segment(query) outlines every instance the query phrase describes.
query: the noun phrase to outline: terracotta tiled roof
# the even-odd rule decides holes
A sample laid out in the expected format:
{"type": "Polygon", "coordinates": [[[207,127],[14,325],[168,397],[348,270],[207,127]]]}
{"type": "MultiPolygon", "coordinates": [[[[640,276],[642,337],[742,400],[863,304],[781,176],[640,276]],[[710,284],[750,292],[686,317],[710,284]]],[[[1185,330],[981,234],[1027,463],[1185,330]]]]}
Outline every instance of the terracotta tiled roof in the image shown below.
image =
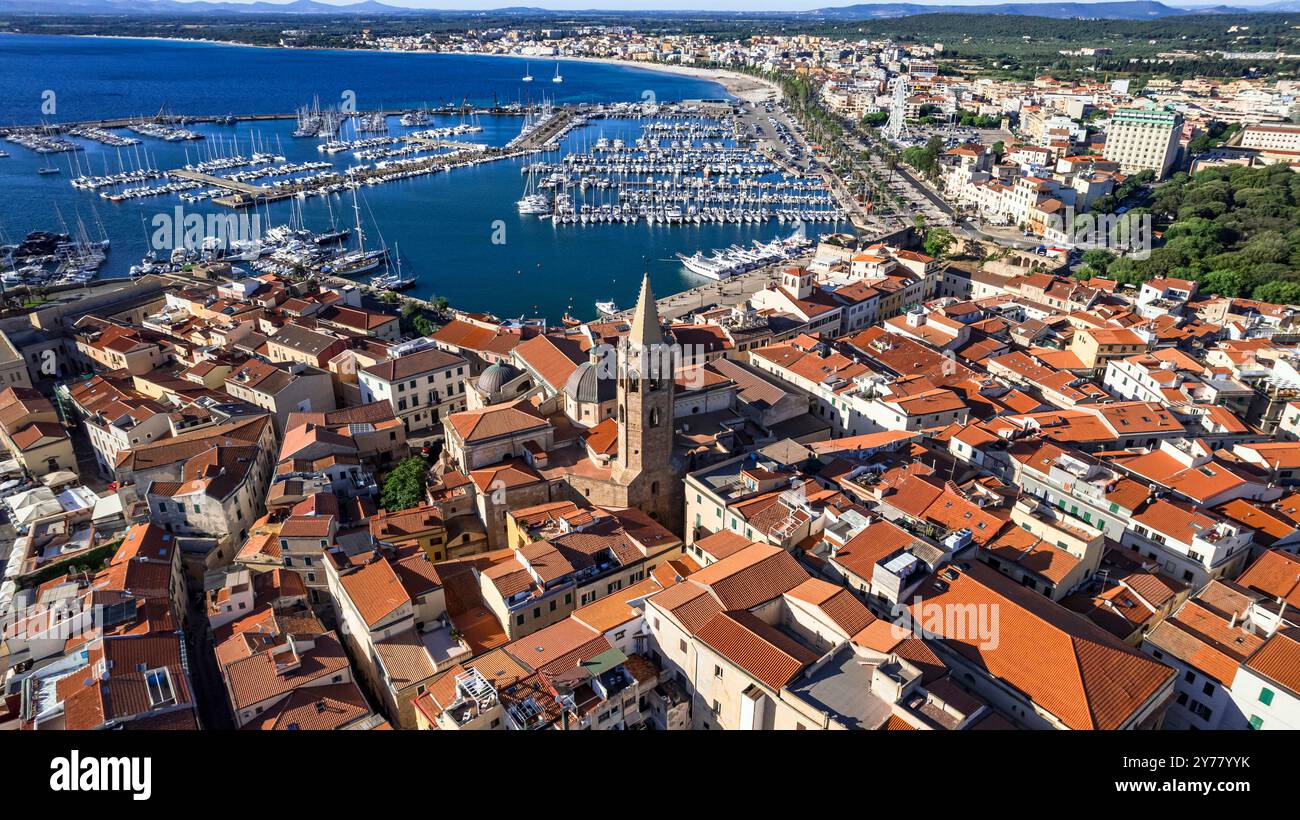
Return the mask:
{"type": "Polygon", "coordinates": [[[1274,549],[1262,554],[1235,582],[1241,586],[1266,595],[1275,600],[1280,598],[1293,607],[1300,606],[1300,557],[1274,549]]]}
{"type": "Polygon", "coordinates": [[[771,600],[796,587],[808,578],[808,574],[788,552],[781,548],[762,544],[755,544],[692,574],[685,582],[706,588],[712,592],[724,609],[747,609],[771,600]]]}
{"type": "Polygon", "coordinates": [[[1191,544],[1196,536],[1211,531],[1215,525],[1215,520],[1196,511],[1194,507],[1178,504],[1162,499],[1157,499],[1133,516],[1132,520],[1141,524],[1156,532],[1161,533],[1184,544],[1191,544]]]}
{"type": "Polygon", "coordinates": [[[1146,638],[1152,645],[1198,670],[1225,686],[1230,686],[1241,663],[1263,644],[1264,639],[1240,627],[1231,627],[1228,620],[1193,601],[1187,601],[1175,614],[1159,624],[1146,638]]]}
{"type": "Polygon", "coordinates": [[[507,354],[523,340],[521,335],[496,328],[485,328],[470,322],[457,319],[450,322],[437,330],[431,337],[441,343],[457,348],[503,355],[507,354]]]}
{"type": "Polygon", "coordinates": [[[377,625],[401,606],[410,602],[410,597],[387,559],[380,558],[353,572],[341,576],[340,584],[369,627],[377,625]]]}
{"type": "Polygon", "coordinates": [[[134,447],[119,454],[117,467],[137,472],[187,460],[219,444],[232,446],[256,443],[271,423],[270,415],[262,415],[257,417],[185,433],[134,447]]]}
{"type": "Polygon", "coordinates": [[[866,581],[872,580],[875,564],[897,550],[905,547],[917,540],[907,531],[889,521],[879,520],[869,525],[855,536],[843,547],[837,550],[831,561],[866,581]]]}
{"type": "Polygon", "coordinates": [[[362,372],[391,383],[400,381],[447,368],[466,365],[466,360],[462,357],[437,348],[429,348],[394,359],[384,361],[362,368],[362,372]]]}
{"type": "Polygon", "coordinates": [[[447,420],[465,442],[474,442],[548,426],[549,424],[525,399],[513,403],[494,405],[479,409],[450,414],[447,420]]]}
{"type": "Polygon", "coordinates": [[[935,578],[944,584],[941,591],[928,581],[921,585],[925,605],[995,607],[999,614],[997,642],[966,634],[940,635],[943,643],[1019,691],[1072,729],[1113,729],[1122,726],[1173,679],[1175,671],[1128,647],[1109,633],[979,563],[964,572],[950,568],[935,578]]]}
{"type": "Polygon", "coordinates": [[[598,632],[585,624],[571,618],[567,618],[511,643],[506,646],[506,652],[529,670],[541,669],[598,639],[603,640],[598,632]]]}
{"type": "Polygon", "coordinates": [[[673,616],[688,633],[694,634],[699,628],[722,609],[716,598],[705,588],[686,582],[674,585],[649,599],[659,608],[673,616]]]}
{"type": "Polygon", "coordinates": [[[395,542],[417,538],[444,528],[444,522],[441,508],[432,505],[391,512],[384,511],[368,520],[369,531],[376,540],[395,542]]]}
{"type": "Polygon", "coordinates": [[[66,726],[70,729],[98,729],[106,721],[125,719],[155,710],[144,677],[145,670],[167,668],[177,705],[192,702],[181,658],[179,638],[175,635],[149,635],[140,636],[107,636],[89,648],[89,662],[92,668],[102,659],[107,667],[107,679],[85,672],[74,672],[58,682],[58,693],[65,701],[66,726]]]}
{"type": "Polygon", "coordinates": [[[547,335],[541,335],[520,343],[513,351],[514,357],[524,364],[541,378],[556,392],[562,391],[569,377],[579,364],[589,359],[575,340],[547,335]]]}
{"type": "Polygon", "coordinates": [[[770,688],[778,691],[791,681],[803,668],[817,659],[817,655],[790,637],[745,610],[718,613],[697,632],[697,637],[708,646],[770,688]]]}
{"type": "Polygon", "coordinates": [[[1293,696],[1300,695],[1300,630],[1292,628],[1278,633],[1267,640],[1262,648],[1245,664],[1248,669],[1287,688],[1293,696]]]}
{"type": "Polygon", "coordinates": [[[735,532],[725,529],[699,539],[693,544],[716,561],[730,556],[756,543],[735,532]]]}
{"type": "MultiPolygon", "coordinates": [[[[277,668],[277,656],[273,649],[266,649],[246,658],[229,663],[225,669],[228,686],[235,709],[241,709],[295,690],[339,673],[349,667],[347,658],[333,631],[311,637],[314,646],[300,650],[298,655],[299,665],[293,668],[277,668]]],[[[287,653],[282,649],[280,657],[287,653]]]]}
{"type": "Polygon", "coordinates": [[[331,730],[343,727],[370,714],[369,708],[355,682],[349,681],[344,683],[305,687],[296,690],[241,728],[247,730],[331,730]]]}
{"type": "Polygon", "coordinates": [[[820,609],[831,622],[849,637],[858,633],[875,619],[868,609],[846,588],[817,579],[810,578],[785,594],[790,597],[795,598],[820,609]]]}
{"type": "Polygon", "coordinates": [[[643,610],[631,604],[665,589],[656,578],[647,578],[644,580],[578,609],[572,613],[572,617],[596,631],[604,633],[629,622],[640,616],[643,610]]]}

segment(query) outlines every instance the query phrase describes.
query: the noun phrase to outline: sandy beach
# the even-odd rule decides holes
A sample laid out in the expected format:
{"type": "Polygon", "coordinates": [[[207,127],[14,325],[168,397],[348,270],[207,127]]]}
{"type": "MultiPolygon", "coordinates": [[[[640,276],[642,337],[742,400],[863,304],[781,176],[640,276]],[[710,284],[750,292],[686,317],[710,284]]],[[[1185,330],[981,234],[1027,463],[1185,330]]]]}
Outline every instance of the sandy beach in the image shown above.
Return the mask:
{"type": "MultiPolygon", "coordinates": [[[[775,83],[724,69],[708,68],[656,62],[637,61],[609,58],[583,57],[562,57],[561,60],[567,61],[604,63],[662,73],[689,76],[713,81],[719,83],[731,94],[739,99],[749,102],[757,102],[767,99],[777,99],[781,93],[775,83]]],[[[517,55],[491,55],[518,57],[517,55]]]]}
{"type": "MultiPolygon", "coordinates": [[[[780,98],[780,89],[775,83],[728,70],[666,63],[595,57],[559,57],[564,61],[602,63],[661,73],[695,77],[720,83],[731,95],[743,101],[754,102],[780,98]]],[[[557,58],[540,55],[505,54],[493,52],[481,52],[355,48],[288,47],[201,38],[120,36],[116,35],[85,35],[71,34],[59,36],[81,37],[92,39],[127,39],[193,43],[279,50],[309,50],[362,51],[382,53],[439,54],[523,59],[552,60],[557,58]]]]}
{"type": "MultiPolygon", "coordinates": [[[[779,98],[780,89],[775,83],[724,69],[698,67],[665,63],[594,57],[565,57],[557,58],[565,62],[588,62],[614,65],[660,73],[694,77],[719,83],[731,94],[741,100],[752,102],[779,98]]],[[[530,60],[535,59],[542,63],[558,59],[551,56],[506,54],[491,52],[463,52],[413,51],[408,53],[461,54],[471,56],[494,57],[530,60]]]]}

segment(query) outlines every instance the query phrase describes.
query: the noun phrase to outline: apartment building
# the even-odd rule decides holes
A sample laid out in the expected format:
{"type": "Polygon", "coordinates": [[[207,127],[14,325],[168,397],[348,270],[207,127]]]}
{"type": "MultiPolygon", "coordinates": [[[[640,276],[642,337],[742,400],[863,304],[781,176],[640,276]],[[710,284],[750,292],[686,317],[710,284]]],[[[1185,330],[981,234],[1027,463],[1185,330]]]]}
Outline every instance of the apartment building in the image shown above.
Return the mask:
{"type": "Polygon", "coordinates": [[[1143,171],[1152,171],[1157,179],[1165,178],[1176,158],[1182,118],[1172,110],[1148,107],[1144,108],[1121,108],[1116,111],[1106,132],[1104,155],[1105,159],[1118,163],[1123,174],[1134,174],[1143,171]]]}
{"type": "Polygon", "coordinates": [[[431,344],[427,347],[408,352],[399,346],[392,350],[393,358],[360,369],[357,374],[362,402],[387,401],[408,432],[430,430],[441,433],[443,419],[450,414],[467,409],[465,393],[470,370],[469,362],[462,356],[439,349],[431,344]]]}
{"type": "Polygon", "coordinates": [[[1242,128],[1239,147],[1268,151],[1300,152],[1300,126],[1252,124],[1242,128]]]}
{"type": "Polygon", "coordinates": [[[1201,586],[1216,578],[1231,578],[1243,567],[1250,553],[1253,531],[1219,515],[1200,510],[1188,504],[1161,499],[1154,499],[1135,512],[1121,539],[1121,544],[1144,558],[1155,562],[1166,575],[1194,586],[1201,586]]]}
{"type": "Polygon", "coordinates": [[[9,387],[0,392],[0,444],[12,459],[31,475],[37,477],[61,470],[77,471],[76,460],[70,437],[52,403],[37,391],[29,387],[9,387]]]}
{"type": "Polygon", "coordinates": [[[225,391],[232,397],[266,410],[272,414],[278,431],[283,435],[287,431],[286,425],[290,414],[296,412],[321,412],[334,410],[336,406],[331,374],[319,368],[299,361],[273,363],[251,358],[231,368],[224,382],[225,391]]]}

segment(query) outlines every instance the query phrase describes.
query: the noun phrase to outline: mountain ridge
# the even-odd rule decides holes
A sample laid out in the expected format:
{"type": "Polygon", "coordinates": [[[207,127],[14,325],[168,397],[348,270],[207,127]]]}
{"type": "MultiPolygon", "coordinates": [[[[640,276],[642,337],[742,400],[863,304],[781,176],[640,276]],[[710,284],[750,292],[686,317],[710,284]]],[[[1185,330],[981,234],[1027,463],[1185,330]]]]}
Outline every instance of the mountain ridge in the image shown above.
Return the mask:
{"type": "Polygon", "coordinates": [[[0,13],[34,14],[55,16],[108,15],[152,16],[192,14],[337,16],[446,14],[505,15],[586,14],[696,15],[714,13],[720,16],[810,17],[841,21],[883,19],[939,13],[1032,16],[1060,19],[1158,19],[1172,16],[1241,13],[1280,13],[1300,11],[1300,0],[1281,0],[1261,6],[1210,5],[1189,7],[1173,6],[1154,0],[1103,0],[1095,3],[1067,2],[1034,2],[949,6],[902,2],[865,3],[800,11],[739,12],[735,11],[613,10],[596,7],[582,10],[555,10],[522,6],[486,10],[415,8],[371,0],[336,6],[314,0],[295,0],[289,3],[254,2],[237,3],[208,0],[181,2],[177,0],[0,0],[0,13]]]}

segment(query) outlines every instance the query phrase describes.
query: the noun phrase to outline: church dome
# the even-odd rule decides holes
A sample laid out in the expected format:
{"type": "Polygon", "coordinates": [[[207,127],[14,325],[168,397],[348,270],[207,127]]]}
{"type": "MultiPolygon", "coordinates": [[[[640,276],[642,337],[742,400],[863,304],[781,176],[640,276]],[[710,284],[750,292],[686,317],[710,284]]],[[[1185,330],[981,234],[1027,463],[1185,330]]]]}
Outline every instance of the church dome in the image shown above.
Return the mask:
{"type": "Polygon", "coordinates": [[[575,369],[566,382],[564,390],[566,396],[578,403],[600,403],[612,400],[616,397],[616,381],[612,378],[599,378],[599,367],[594,362],[584,362],[575,369]]]}
{"type": "Polygon", "coordinates": [[[490,395],[497,393],[509,382],[518,376],[520,371],[508,363],[499,362],[491,365],[484,370],[478,378],[477,385],[480,392],[490,395]]]}

